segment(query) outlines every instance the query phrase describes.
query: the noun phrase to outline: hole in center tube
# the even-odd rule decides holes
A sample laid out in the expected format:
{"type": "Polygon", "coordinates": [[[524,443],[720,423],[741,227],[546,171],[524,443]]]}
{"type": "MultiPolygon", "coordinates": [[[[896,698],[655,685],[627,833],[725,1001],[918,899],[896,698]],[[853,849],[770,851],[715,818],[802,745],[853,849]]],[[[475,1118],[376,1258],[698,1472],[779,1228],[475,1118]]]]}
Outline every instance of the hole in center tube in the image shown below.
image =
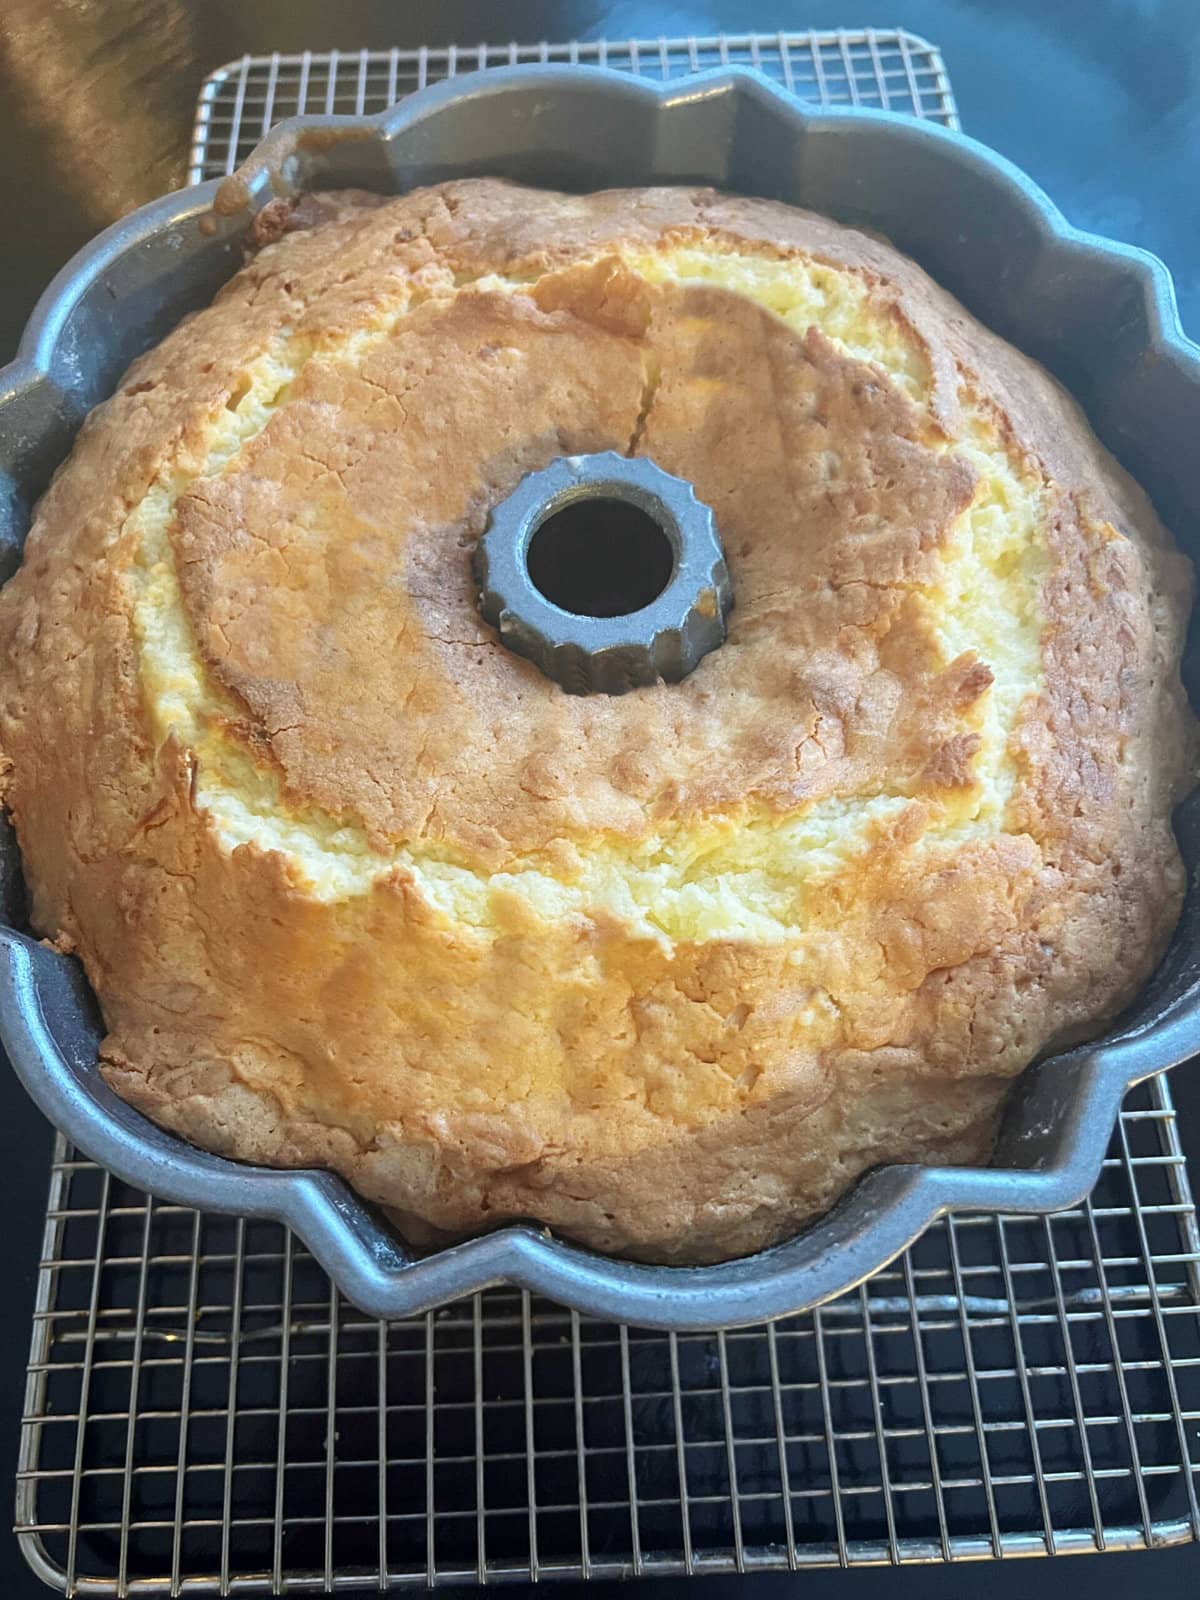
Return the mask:
{"type": "Polygon", "coordinates": [[[537,528],[529,544],[526,560],[530,580],[544,597],[562,610],[582,616],[611,617],[637,613],[655,600],[669,584],[674,566],[674,550],[666,532],[647,511],[616,497],[595,496],[572,501],[547,517],[537,528]]]}

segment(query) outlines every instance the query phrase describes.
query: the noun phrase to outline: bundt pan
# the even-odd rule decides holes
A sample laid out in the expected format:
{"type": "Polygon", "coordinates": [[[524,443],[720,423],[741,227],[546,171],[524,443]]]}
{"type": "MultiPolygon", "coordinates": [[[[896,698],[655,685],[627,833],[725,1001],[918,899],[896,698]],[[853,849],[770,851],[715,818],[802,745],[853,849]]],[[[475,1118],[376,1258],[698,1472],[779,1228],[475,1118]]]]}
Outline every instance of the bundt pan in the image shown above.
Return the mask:
{"type": "MultiPolygon", "coordinates": [[[[751,72],[733,69],[660,86],[593,68],[497,69],[430,88],[377,118],[302,118],[279,126],[234,179],[172,194],[119,222],[63,269],[38,306],[16,362],[0,377],[0,577],[14,569],[31,510],[87,411],[110,393],[128,364],[191,310],[207,302],[241,262],[241,242],[254,212],[279,193],[355,185],[389,192],[478,173],[569,189],[687,181],[785,200],[885,233],[995,330],[1050,367],[1082,401],[1099,435],[1144,486],[1185,548],[1200,556],[1200,350],[1182,336],[1167,271],[1148,254],[1075,231],[1026,176],[981,146],[939,128],[871,110],[810,111],[751,72]]],[[[1171,950],[1138,1004],[1105,1039],[1037,1063],[1016,1084],[992,1165],[984,1170],[890,1166],[870,1172],[832,1212],[791,1240],[747,1259],[701,1268],[660,1268],[607,1259],[529,1226],[510,1226],[429,1255],[413,1252],[337,1178],[326,1173],[269,1171],[205,1154],[155,1127],[106,1088],[96,1064],[102,1024],[78,965],[24,934],[20,864],[9,832],[3,834],[0,891],[0,1036],[16,1071],[46,1116],[76,1145],[128,1182],[185,1205],[277,1219],[292,1227],[352,1302],[374,1315],[404,1316],[504,1280],[585,1311],[646,1326],[680,1329],[738,1325],[804,1309],[842,1292],[890,1260],[942,1211],[1049,1212],[1078,1202],[1094,1184],[1126,1088],[1200,1051],[1200,894],[1193,888],[1171,950]]],[[[1200,810],[1191,804],[1176,819],[1189,869],[1200,859],[1200,810]]]]}

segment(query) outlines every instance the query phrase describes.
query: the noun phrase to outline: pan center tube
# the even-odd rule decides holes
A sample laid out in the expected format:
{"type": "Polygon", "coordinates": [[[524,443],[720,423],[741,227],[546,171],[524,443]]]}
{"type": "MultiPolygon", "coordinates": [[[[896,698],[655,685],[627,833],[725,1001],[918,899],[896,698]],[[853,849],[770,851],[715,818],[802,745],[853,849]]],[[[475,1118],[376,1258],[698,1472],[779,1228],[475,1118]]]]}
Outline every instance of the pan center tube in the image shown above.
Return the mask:
{"type": "Polygon", "coordinates": [[[713,514],[687,482],[665,472],[649,460],[606,453],[558,458],[543,470],[528,475],[492,511],[475,555],[479,610],[507,648],[528,659],[567,692],[617,694],[659,682],[679,682],[724,641],[733,592],[713,514]]]}

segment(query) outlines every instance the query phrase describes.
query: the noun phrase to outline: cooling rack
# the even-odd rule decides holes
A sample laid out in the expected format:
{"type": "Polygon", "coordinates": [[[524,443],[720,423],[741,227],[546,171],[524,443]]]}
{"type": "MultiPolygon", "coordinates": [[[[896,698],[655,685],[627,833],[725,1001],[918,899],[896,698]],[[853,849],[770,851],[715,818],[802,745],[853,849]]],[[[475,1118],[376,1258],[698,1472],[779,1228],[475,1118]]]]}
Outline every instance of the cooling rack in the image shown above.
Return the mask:
{"type": "MultiPolygon", "coordinates": [[[[292,1594],[554,1577],[588,1578],[937,1561],[1141,1548],[1200,1538],[1200,1234],[1167,1082],[1159,1078],[1129,1095],[1096,1191],[1082,1207],[1047,1218],[947,1218],[890,1268],[818,1312],[724,1335],[667,1335],[593,1321],[517,1291],[496,1289],[411,1320],[383,1323],[354,1312],[286,1229],[160,1204],[55,1143],[17,1474],[17,1532],[32,1568],[60,1592],[101,1596],[292,1594]]],[[[212,74],[199,97],[191,178],[229,172],[274,121],[301,110],[371,111],[455,71],[523,60],[581,60],[668,77],[724,61],[748,61],[810,99],[879,105],[957,125],[950,85],[935,48],[905,32],[815,34],[245,58],[212,74]]]]}
{"type": "Polygon", "coordinates": [[[530,62],[581,62],[667,80],[717,66],[739,63],[755,67],[800,96],[827,104],[863,105],[903,112],[957,127],[959,118],[941,54],[926,41],[904,30],[867,30],[615,41],[605,39],[529,45],[481,43],[475,46],[243,57],[220,68],[206,80],[200,91],[189,168],[189,182],[231,173],[275,122],[303,112],[366,114],[383,110],[408,93],[462,72],[530,62]]]}

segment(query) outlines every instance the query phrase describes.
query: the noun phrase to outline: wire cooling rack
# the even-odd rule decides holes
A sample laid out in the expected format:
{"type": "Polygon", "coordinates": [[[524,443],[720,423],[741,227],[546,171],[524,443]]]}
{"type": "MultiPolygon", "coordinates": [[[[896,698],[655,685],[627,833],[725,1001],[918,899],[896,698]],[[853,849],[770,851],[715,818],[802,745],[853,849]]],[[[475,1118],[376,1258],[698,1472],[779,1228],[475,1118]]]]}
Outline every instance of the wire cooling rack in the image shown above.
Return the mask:
{"type": "Polygon", "coordinates": [[[862,105],[905,112],[957,128],[959,117],[941,54],[926,41],[906,31],[867,29],[619,41],[600,40],[528,45],[482,43],[475,46],[245,57],[221,67],[205,81],[199,97],[189,169],[189,182],[231,173],[275,122],[303,112],[364,114],[381,111],[408,93],[462,72],[530,62],[566,62],[599,65],[665,80],[729,63],[753,66],[801,97],[829,104],[862,105]]]}
{"type": "MultiPolygon", "coordinates": [[[[516,1291],[493,1290],[408,1321],[381,1323],[354,1312],[286,1229],[159,1204],[55,1144],[17,1478],[17,1531],[32,1568],[60,1591],[82,1595],[256,1595],[494,1580],[763,1570],[1141,1548],[1200,1538],[1200,1235],[1167,1083],[1156,1079],[1128,1097],[1097,1189],[1083,1207],[1048,1218],[953,1218],[938,1223],[892,1267],[819,1312],[728,1334],[672,1336],[592,1321],[516,1291]]],[[[723,60],[749,61],[809,97],[889,106],[955,124],[954,104],[938,52],[909,34],[843,34],[242,59],[212,75],[201,93],[192,177],[227,172],[275,119],[306,109],[366,111],[457,70],[518,59],[581,59],[667,76],[723,60]]]]}

